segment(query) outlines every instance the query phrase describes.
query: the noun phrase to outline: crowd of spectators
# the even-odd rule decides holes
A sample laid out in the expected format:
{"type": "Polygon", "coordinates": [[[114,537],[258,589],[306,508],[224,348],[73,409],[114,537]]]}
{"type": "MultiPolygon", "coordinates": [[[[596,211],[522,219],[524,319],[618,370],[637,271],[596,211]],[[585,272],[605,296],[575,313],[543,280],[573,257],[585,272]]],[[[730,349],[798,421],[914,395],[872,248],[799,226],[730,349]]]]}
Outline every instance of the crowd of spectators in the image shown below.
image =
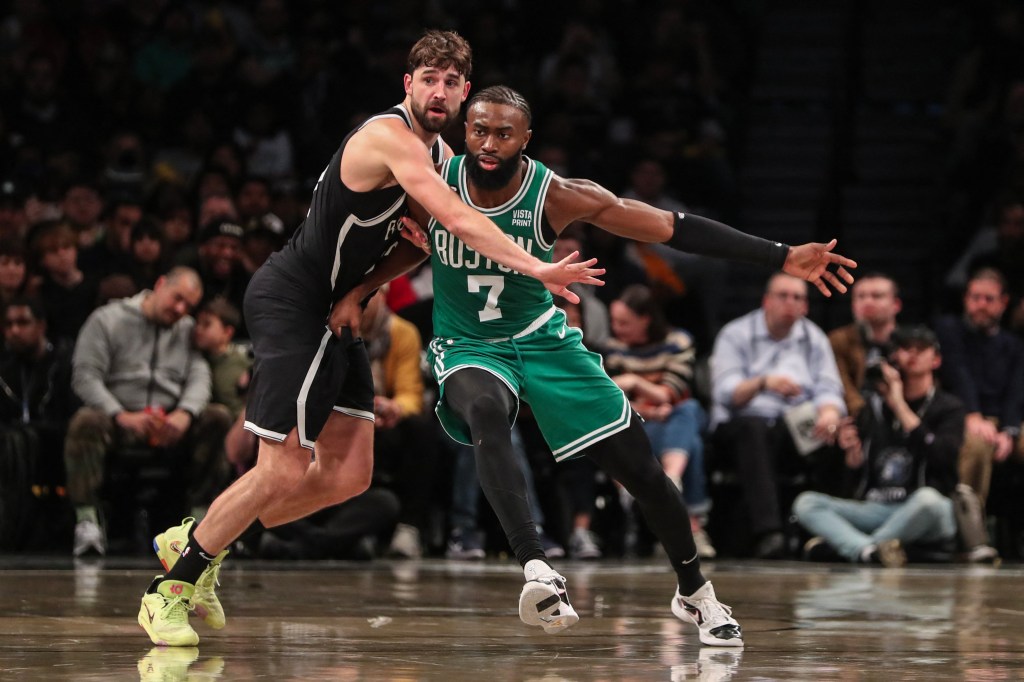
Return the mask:
{"type": "MultiPolygon", "coordinates": [[[[738,195],[735,172],[757,10],[739,2],[624,2],[578,1],[540,7],[526,0],[491,3],[250,0],[246,2],[20,2],[5,3],[0,26],[0,283],[5,345],[0,355],[0,415],[8,432],[37,434],[28,439],[4,435],[5,457],[34,456],[31,497],[65,500],[74,511],[75,537],[51,539],[78,552],[107,551],[104,515],[113,498],[135,496],[110,484],[111,455],[136,447],[158,449],[178,465],[182,512],[200,516],[213,494],[253,463],[254,438],[241,429],[249,363],[242,300],[250,276],[299,226],[321,169],[352,125],[398,101],[406,51],[425,26],[455,27],[474,45],[473,89],[502,82],[522,91],[535,108],[534,155],[561,175],[592,178],[628,198],[735,222],[738,195]],[[138,339],[108,333],[117,317],[133,320],[138,339]]],[[[789,504],[801,489],[843,496],[872,459],[863,428],[902,416],[918,396],[895,397],[879,389],[878,366],[898,373],[910,366],[894,337],[900,307],[898,273],[863,273],[852,293],[852,324],[823,330],[808,315],[808,288],[799,280],[768,272],[761,307],[730,323],[715,306],[728,272],[720,262],[629,242],[581,224],[568,227],[556,248],[600,258],[607,286],[585,291],[567,314],[642,415],[660,461],[692,512],[701,556],[716,556],[708,516],[724,512],[711,481],[734,476],[740,494],[728,493],[733,531],[746,540],[737,552],[767,558],[793,555],[789,504]],[[798,491],[775,486],[776,482],[799,480],[798,491]]],[[[959,63],[942,122],[949,142],[950,222],[965,225],[961,260],[948,264],[949,305],[931,348],[943,395],[966,406],[966,438],[958,476],[986,500],[993,468],[1019,466],[1024,377],[1019,336],[1024,327],[1021,279],[1024,236],[1024,74],[1012,67],[1024,51],[1024,9],[997,1],[979,24],[978,39],[959,63]]],[[[259,538],[243,538],[244,551],[269,556],[418,556],[432,552],[473,559],[504,547],[477,495],[470,456],[441,432],[429,408],[437,393],[416,361],[430,330],[431,274],[427,268],[400,279],[372,302],[365,327],[378,385],[376,476],[367,496],[259,538]]],[[[583,461],[555,466],[524,413],[515,440],[546,549],[580,558],[652,550],[627,495],[583,461]]],[[[874,560],[881,537],[841,554],[874,560]]],[[[27,546],[22,536],[4,530],[0,544],[27,546]]],[[[445,138],[460,151],[461,130],[454,125],[445,138]]],[[[4,514],[8,526],[29,514],[4,514]]]]}

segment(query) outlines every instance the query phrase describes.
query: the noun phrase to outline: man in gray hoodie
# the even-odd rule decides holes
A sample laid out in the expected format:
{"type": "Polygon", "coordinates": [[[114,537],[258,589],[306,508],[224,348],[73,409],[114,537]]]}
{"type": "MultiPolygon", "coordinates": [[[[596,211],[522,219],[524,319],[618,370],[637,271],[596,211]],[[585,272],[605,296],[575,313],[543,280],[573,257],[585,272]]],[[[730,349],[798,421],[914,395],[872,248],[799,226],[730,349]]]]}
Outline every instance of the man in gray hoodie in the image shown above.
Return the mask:
{"type": "Polygon", "coordinates": [[[69,497],[76,508],[75,556],[91,551],[105,554],[106,542],[97,508],[106,455],[114,447],[130,445],[169,449],[186,446],[190,456],[187,493],[191,506],[207,505],[218,491],[215,482],[226,483],[227,469],[221,446],[230,421],[207,410],[212,387],[209,367],[199,352],[192,347],[191,336],[195,322],[189,313],[202,297],[202,284],[195,270],[179,266],[157,280],[153,291],[145,290],[132,298],[114,300],[92,312],[80,332],[73,355],[72,388],[85,404],[71,419],[65,447],[69,497]]]}

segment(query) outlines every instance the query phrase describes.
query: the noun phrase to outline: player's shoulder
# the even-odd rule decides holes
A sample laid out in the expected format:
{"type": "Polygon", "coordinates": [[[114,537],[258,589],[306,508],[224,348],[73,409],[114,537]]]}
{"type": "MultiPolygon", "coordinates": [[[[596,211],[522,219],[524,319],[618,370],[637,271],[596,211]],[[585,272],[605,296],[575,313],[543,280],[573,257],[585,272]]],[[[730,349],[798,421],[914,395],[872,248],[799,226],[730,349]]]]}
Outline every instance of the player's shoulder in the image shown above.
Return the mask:
{"type": "Polygon", "coordinates": [[[398,116],[378,116],[370,119],[352,133],[349,144],[366,145],[376,145],[392,147],[402,147],[409,144],[410,140],[417,139],[415,135],[405,122],[398,116]]]}

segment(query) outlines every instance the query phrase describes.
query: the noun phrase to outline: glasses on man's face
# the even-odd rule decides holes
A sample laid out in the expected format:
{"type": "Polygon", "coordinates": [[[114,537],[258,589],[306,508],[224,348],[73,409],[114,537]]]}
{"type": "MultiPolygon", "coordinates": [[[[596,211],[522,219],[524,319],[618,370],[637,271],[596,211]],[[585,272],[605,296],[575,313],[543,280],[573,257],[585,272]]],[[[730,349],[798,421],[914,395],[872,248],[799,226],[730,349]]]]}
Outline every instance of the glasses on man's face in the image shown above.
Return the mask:
{"type": "Polygon", "coordinates": [[[779,291],[775,292],[771,292],[770,295],[780,300],[786,301],[787,300],[792,300],[796,302],[803,302],[807,300],[807,295],[802,293],[789,292],[783,291],[779,291]]]}

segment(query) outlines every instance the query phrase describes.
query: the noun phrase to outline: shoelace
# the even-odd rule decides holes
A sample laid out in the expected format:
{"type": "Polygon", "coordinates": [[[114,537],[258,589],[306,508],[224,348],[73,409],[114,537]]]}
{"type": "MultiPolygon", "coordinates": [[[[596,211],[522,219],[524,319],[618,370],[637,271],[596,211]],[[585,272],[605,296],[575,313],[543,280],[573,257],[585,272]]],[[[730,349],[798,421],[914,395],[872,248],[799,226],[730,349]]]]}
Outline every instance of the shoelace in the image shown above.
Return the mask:
{"type": "Polygon", "coordinates": [[[566,584],[566,579],[555,571],[535,578],[536,581],[544,583],[548,583],[555,587],[557,593],[560,598],[568,604],[566,584]]]}
{"type": "Polygon", "coordinates": [[[697,600],[684,600],[684,603],[689,603],[700,609],[704,616],[705,621],[713,626],[719,621],[726,621],[731,620],[731,615],[732,611],[730,607],[714,599],[708,598],[704,598],[697,600]]]}
{"type": "Polygon", "coordinates": [[[164,620],[167,622],[179,625],[188,623],[188,614],[193,608],[191,604],[180,596],[176,596],[165,603],[164,609],[165,613],[164,620]]]}
{"type": "Polygon", "coordinates": [[[197,587],[201,586],[204,588],[214,588],[219,586],[219,571],[221,567],[221,563],[213,563],[207,573],[200,577],[197,587]]]}

